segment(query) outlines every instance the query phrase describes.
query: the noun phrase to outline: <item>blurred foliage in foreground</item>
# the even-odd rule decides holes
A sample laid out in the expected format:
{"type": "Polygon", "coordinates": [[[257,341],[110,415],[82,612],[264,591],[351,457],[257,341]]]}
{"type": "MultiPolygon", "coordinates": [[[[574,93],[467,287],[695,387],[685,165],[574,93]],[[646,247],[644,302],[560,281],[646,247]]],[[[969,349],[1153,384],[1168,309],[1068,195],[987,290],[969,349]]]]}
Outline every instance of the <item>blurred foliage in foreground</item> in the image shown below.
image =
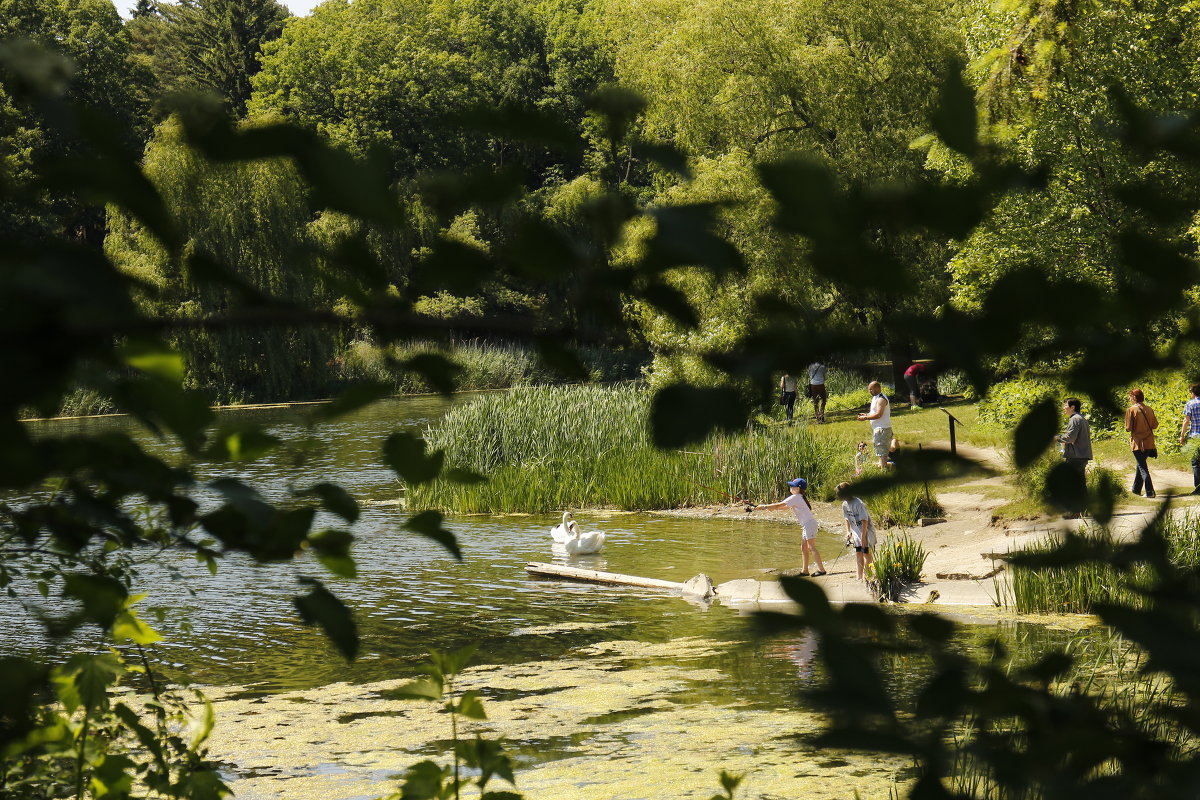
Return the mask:
{"type": "MultiPolygon", "coordinates": [[[[4,209],[36,209],[49,197],[83,198],[165,257],[122,271],[86,237],[47,237],[23,224],[0,228],[0,346],[10,379],[0,399],[0,489],[17,500],[0,505],[0,586],[37,612],[52,636],[95,625],[124,649],[41,664],[17,657],[0,660],[0,775],[6,795],[217,797],[225,791],[203,755],[203,735],[179,738],[174,707],[161,699],[140,711],[112,699],[106,688],[129,672],[129,647],[151,645],[156,635],[136,614],[136,554],[188,554],[216,569],[230,552],[272,565],[311,550],[324,570],[351,578],[357,502],[336,483],[294,486],[290,497],[272,503],[236,477],[237,465],[285,444],[254,425],[216,426],[205,395],[186,385],[185,355],[170,342],[201,342],[212,351],[255,336],[306,337],[319,330],[365,329],[379,345],[447,337],[455,326],[417,307],[422,298],[476,295],[499,280],[554,288],[569,315],[490,314],[480,325],[536,349],[545,365],[568,377],[588,374],[572,344],[628,340],[631,307],[690,332],[704,326],[712,288],[751,273],[722,219],[725,200],[683,192],[648,205],[622,187],[644,102],[626,88],[591,93],[587,130],[566,129],[542,109],[517,102],[475,110],[458,124],[602,161],[569,221],[524,200],[538,189],[506,165],[416,175],[411,187],[434,234],[398,284],[381,256],[380,242],[410,242],[412,214],[373,150],[354,157],[307,128],[276,119],[235,125],[220,102],[176,97],[167,127],[177,154],[238,185],[259,186],[241,172],[260,167],[295,176],[304,189],[274,198],[345,224],[346,236],[305,238],[284,282],[254,280],[228,263],[230,236],[195,207],[184,220],[129,147],[122,126],[65,90],[71,62],[28,42],[6,41],[0,48],[6,101],[70,148],[47,148],[0,188],[4,209]],[[35,437],[17,420],[23,408],[53,413],[67,392],[82,388],[114,399],[157,435],[177,441],[186,457],[168,464],[121,435],[35,437]],[[503,222],[505,237],[478,247],[464,218],[473,211],[503,222]],[[208,481],[222,500],[202,507],[195,499],[197,466],[224,465],[231,476],[208,481]],[[184,309],[178,282],[214,302],[184,309]],[[212,237],[184,235],[194,225],[210,225],[212,237]],[[341,522],[314,526],[319,509],[341,522]]],[[[737,299],[751,323],[725,338],[659,336],[655,353],[696,366],[701,385],[681,381],[659,386],[648,412],[654,445],[678,448],[744,426],[750,410],[744,386],[770,387],[772,374],[877,343],[879,327],[960,370],[983,393],[1008,357],[1032,358],[1100,403],[1150,368],[1179,369],[1197,341],[1195,248],[1186,234],[1197,207],[1176,181],[1200,166],[1199,117],[1133,86],[1088,84],[1107,100],[1096,124],[1062,112],[1063,82],[1077,80],[1083,52],[1115,22],[1098,4],[1035,3],[1012,11],[1016,42],[992,62],[976,95],[959,64],[934,53],[927,146],[946,160],[948,180],[926,181],[920,172],[857,173],[780,150],[749,161],[745,174],[769,200],[769,232],[785,248],[802,248],[814,274],[843,298],[889,311],[871,323],[824,313],[803,293],[746,292],[737,299]],[[1089,232],[1086,264],[1104,264],[1103,281],[1077,263],[1062,272],[1044,269],[1044,258],[980,246],[1003,261],[968,304],[930,306],[924,277],[942,242],[979,240],[1012,203],[1078,178],[1046,168],[1038,132],[1057,132],[1091,170],[1102,148],[1133,166],[1094,191],[1107,225],[1089,232]],[[1013,90],[1032,99],[1014,112],[1013,90]]],[[[1161,517],[1131,542],[1069,538],[1063,547],[1023,558],[1030,565],[1102,561],[1137,574],[1138,606],[1096,603],[1095,613],[1147,653],[1142,670],[1169,678],[1173,691],[1150,728],[1084,692],[1058,691],[1072,656],[1053,652],[1031,667],[1009,671],[1002,657],[978,662],[949,646],[953,623],[927,614],[896,618],[864,605],[833,610],[813,583],[786,581],[804,614],[761,618],[769,630],[807,626],[818,632],[831,683],[817,696],[831,712],[825,743],[910,754],[920,767],[911,797],[1193,797],[1200,768],[1192,743],[1200,725],[1200,574],[1170,561],[1161,517]],[[884,688],[877,656],[902,649],[924,654],[932,665],[914,709],[901,709],[884,688]],[[965,787],[950,780],[965,751],[983,778],[965,787]]],[[[345,658],[360,648],[354,614],[313,575],[298,574],[293,602],[300,619],[322,631],[345,658]]],[[[442,479],[469,485],[487,477],[445,464],[447,454],[404,432],[386,441],[379,457],[411,488],[442,479]]],[[[894,477],[862,481],[853,491],[863,496],[977,467],[947,453],[925,450],[904,460],[894,477]]],[[[1017,467],[1037,462],[1059,423],[1052,403],[1034,405],[1014,429],[1017,467]]],[[[1112,497],[1087,495],[1057,466],[1046,475],[1046,493],[1064,508],[1091,508],[1102,523],[1111,516],[1112,497]]],[[[456,388],[456,365],[437,352],[417,352],[397,364],[441,392],[456,388]]],[[[391,385],[362,380],[311,413],[314,426],[381,398],[391,385]]],[[[440,513],[428,509],[407,519],[404,527],[461,555],[440,513]]],[[[645,159],[682,174],[693,164],[676,145],[641,143],[645,159]]],[[[1137,13],[1171,16],[1162,3],[1147,3],[1137,13]]],[[[805,95],[784,93],[785,102],[803,113],[805,95]]]]}

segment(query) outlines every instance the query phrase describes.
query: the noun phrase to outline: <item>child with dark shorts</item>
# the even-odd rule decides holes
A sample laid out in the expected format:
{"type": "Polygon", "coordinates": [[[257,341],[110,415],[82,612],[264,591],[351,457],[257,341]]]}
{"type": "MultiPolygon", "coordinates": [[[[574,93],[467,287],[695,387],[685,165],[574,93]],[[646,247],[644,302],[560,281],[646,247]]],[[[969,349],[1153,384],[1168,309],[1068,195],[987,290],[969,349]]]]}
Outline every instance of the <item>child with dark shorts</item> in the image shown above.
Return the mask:
{"type": "Polygon", "coordinates": [[[845,524],[847,544],[853,545],[856,553],[857,579],[863,580],[867,568],[873,561],[872,552],[876,545],[876,534],[870,514],[861,498],[851,496],[849,492],[850,486],[849,482],[843,482],[836,487],[837,496],[843,500],[842,509],[845,524]]]}

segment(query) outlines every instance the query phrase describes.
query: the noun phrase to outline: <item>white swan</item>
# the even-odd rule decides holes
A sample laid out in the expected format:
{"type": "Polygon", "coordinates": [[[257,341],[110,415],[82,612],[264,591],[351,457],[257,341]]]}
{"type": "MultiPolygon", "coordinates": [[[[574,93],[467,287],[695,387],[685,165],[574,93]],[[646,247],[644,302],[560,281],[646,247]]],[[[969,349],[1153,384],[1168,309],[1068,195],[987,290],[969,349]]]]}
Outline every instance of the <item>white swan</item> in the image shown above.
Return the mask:
{"type": "Polygon", "coordinates": [[[571,520],[571,513],[568,511],[563,513],[562,523],[551,530],[551,535],[554,542],[561,544],[565,544],[567,540],[574,537],[569,527],[574,524],[571,520]]]}
{"type": "Polygon", "coordinates": [[[581,534],[577,523],[573,520],[569,524],[569,530],[573,535],[563,543],[568,555],[575,555],[596,553],[601,550],[605,542],[605,533],[601,531],[593,531],[585,534],[581,534]]]}

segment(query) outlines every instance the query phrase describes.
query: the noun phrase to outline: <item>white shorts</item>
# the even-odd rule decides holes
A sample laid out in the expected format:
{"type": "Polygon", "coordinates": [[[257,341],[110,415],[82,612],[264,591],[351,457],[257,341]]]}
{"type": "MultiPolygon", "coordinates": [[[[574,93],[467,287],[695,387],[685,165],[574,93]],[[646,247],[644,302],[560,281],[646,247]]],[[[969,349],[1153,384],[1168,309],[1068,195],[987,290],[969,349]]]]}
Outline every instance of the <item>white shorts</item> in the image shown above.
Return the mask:
{"type": "Polygon", "coordinates": [[[889,452],[892,435],[892,429],[888,427],[874,429],[872,435],[874,450],[876,456],[883,457],[887,456],[889,452]]]}
{"type": "Polygon", "coordinates": [[[807,522],[802,524],[803,530],[803,540],[811,540],[815,538],[819,529],[819,524],[815,521],[807,522]]]}

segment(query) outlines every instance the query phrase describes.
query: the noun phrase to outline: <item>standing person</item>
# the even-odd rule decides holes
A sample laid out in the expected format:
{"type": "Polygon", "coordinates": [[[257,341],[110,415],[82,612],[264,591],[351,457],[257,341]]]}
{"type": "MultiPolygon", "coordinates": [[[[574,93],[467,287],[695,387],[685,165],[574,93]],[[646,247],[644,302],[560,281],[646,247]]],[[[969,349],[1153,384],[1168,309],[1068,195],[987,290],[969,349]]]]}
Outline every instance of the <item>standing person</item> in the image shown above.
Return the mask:
{"type": "Polygon", "coordinates": [[[781,393],[781,402],[786,408],[786,418],[789,425],[791,425],[793,420],[793,411],[797,393],[797,379],[789,374],[785,374],[781,379],[780,385],[781,393]]]}
{"type": "Polygon", "coordinates": [[[855,547],[857,566],[857,579],[863,581],[867,567],[874,561],[872,553],[876,545],[876,533],[869,511],[862,499],[849,494],[850,483],[844,482],[836,487],[837,496],[843,500],[842,509],[846,530],[846,542],[855,547]]]}
{"type": "MultiPolygon", "coordinates": [[[[1081,400],[1070,396],[1064,402],[1062,408],[1068,419],[1064,433],[1056,437],[1062,445],[1062,455],[1064,462],[1071,466],[1078,473],[1078,482],[1079,498],[1086,498],[1086,465],[1093,457],[1089,423],[1081,414],[1081,400]]],[[[1071,508],[1066,518],[1079,518],[1080,508],[1071,508]]]]}
{"type": "Polygon", "coordinates": [[[805,493],[808,482],[803,478],[798,478],[788,482],[790,495],[783,502],[751,507],[750,511],[761,510],[781,510],[789,507],[803,527],[802,544],[803,565],[800,575],[809,576],[810,550],[817,567],[812,576],[821,576],[826,574],[825,567],[814,540],[819,527],[805,493]]]}
{"type": "Polygon", "coordinates": [[[808,394],[813,403],[816,423],[825,423],[825,410],[828,394],[825,383],[827,367],[821,361],[817,360],[810,364],[807,369],[809,378],[808,389],[808,394]]]}
{"type": "MultiPolygon", "coordinates": [[[[1180,437],[1180,444],[1185,445],[1190,439],[1200,436],[1200,384],[1192,384],[1189,388],[1190,398],[1185,405],[1183,422],[1180,437]]],[[[1191,463],[1194,485],[1193,494],[1200,494],[1200,449],[1196,450],[1192,457],[1191,463]]]]}
{"type": "Polygon", "coordinates": [[[1156,442],[1154,432],[1159,424],[1153,409],[1144,404],[1144,393],[1139,389],[1134,389],[1129,392],[1130,405],[1125,414],[1125,430],[1130,433],[1130,445],[1137,464],[1131,492],[1136,495],[1141,495],[1144,483],[1146,497],[1152,498],[1156,496],[1151,477],[1147,465],[1147,458],[1157,458],[1156,442]]]}
{"type": "Polygon", "coordinates": [[[921,409],[919,394],[919,383],[926,370],[926,365],[919,363],[913,363],[904,371],[904,378],[909,390],[910,406],[913,409],[921,409]]]}
{"type": "Polygon", "coordinates": [[[891,421],[890,419],[891,409],[889,400],[882,392],[881,384],[877,381],[871,381],[868,386],[868,390],[872,396],[869,412],[856,415],[859,421],[867,421],[871,423],[873,445],[875,454],[879,459],[879,465],[881,469],[887,469],[889,448],[892,437],[891,421]]]}

